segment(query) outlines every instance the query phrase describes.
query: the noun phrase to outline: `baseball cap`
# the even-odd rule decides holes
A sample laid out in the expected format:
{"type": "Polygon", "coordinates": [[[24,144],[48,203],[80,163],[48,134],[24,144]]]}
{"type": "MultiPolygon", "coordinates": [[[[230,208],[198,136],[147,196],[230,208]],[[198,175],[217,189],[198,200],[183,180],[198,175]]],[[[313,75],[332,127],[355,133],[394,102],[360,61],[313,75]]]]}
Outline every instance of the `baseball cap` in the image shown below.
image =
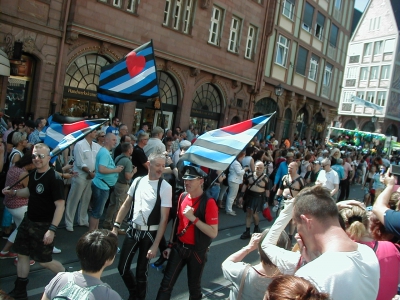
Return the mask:
{"type": "Polygon", "coordinates": [[[186,168],[185,166],[185,171],[183,176],[182,179],[185,180],[195,180],[193,179],[203,178],[207,177],[207,175],[204,171],[200,169],[200,167],[191,166],[187,166],[186,168]]]}

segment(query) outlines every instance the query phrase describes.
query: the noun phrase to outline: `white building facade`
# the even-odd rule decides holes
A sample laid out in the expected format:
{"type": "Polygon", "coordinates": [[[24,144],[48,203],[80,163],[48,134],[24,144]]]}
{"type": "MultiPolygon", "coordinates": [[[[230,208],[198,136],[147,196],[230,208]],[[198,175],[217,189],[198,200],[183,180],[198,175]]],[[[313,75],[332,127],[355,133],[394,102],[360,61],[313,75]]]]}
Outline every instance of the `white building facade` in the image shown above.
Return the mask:
{"type": "Polygon", "coordinates": [[[368,5],[350,41],[346,60],[346,64],[339,107],[339,111],[341,127],[349,129],[358,129],[363,131],[384,133],[389,136],[398,136],[400,125],[400,49],[399,41],[400,15],[400,0],[371,0],[368,5]],[[352,96],[358,97],[382,107],[382,111],[354,104],[352,100],[352,96]]]}

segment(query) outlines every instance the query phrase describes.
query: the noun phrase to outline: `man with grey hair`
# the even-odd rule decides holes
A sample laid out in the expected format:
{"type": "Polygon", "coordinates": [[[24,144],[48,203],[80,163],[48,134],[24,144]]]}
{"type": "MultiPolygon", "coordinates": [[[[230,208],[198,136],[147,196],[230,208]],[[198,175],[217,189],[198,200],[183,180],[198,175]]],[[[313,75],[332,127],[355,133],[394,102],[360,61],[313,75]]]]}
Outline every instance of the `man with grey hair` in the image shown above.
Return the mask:
{"type": "Polygon", "coordinates": [[[141,177],[137,177],[129,188],[128,195],[117,214],[112,232],[117,235],[119,229],[123,220],[130,210],[129,218],[130,224],[121,250],[118,268],[120,274],[129,292],[129,299],[145,299],[146,297],[148,270],[149,261],[156,256],[159,244],[164,234],[167,225],[169,212],[172,205],[172,187],[162,178],[162,174],[165,167],[166,159],[164,153],[152,153],[147,161],[148,167],[148,175],[141,177]],[[136,272],[136,278],[131,270],[131,263],[137,251],[138,253],[136,272]]]}
{"type": "Polygon", "coordinates": [[[164,131],[161,127],[157,126],[153,128],[151,137],[148,142],[147,144],[143,149],[147,157],[151,154],[155,152],[158,153],[162,153],[166,151],[166,149],[165,145],[161,142],[164,132],[164,131]]]}
{"type": "Polygon", "coordinates": [[[46,125],[46,119],[42,117],[40,117],[36,119],[35,124],[35,129],[29,136],[28,141],[33,145],[42,141],[40,139],[39,137],[39,134],[46,125]]]}
{"type": "Polygon", "coordinates": [[[336,200],[336,198],[339,188],[339,176],[337,172],[331,168],[331,162],[329,158],[326,158],[322,160],[321,165],[322,170],[320,171],[316,181],[315,184],[326,188],[330,191],[330,195],[336,200]]]}

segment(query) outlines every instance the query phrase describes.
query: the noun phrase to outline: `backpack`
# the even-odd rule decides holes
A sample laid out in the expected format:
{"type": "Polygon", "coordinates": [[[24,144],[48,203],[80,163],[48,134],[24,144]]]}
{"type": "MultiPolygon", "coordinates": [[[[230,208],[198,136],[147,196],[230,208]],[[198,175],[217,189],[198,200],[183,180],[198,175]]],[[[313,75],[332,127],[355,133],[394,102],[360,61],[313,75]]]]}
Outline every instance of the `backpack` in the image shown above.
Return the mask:
{"type": "Polygon", "coordinates": [[[62,299],[73,300],[88,300],[90,295],[93,290],[99,286],[103,286],[108,288],[108,286],[103,284],[100,284],[87,287],[81,287],[75,283],[73,273],[68,273],[67,271],[68,280],[67,284],[63,286],[61,290],[60,289],[56,296],[51,299],[54,300],[58,300],[62,299]]]}

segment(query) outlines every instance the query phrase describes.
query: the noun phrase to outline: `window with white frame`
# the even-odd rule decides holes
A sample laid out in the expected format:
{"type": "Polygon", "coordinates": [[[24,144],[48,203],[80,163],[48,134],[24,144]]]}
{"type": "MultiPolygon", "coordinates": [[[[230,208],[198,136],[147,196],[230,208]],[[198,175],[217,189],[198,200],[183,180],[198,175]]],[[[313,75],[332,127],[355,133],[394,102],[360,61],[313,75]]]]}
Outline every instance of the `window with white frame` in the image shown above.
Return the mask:
{"type": "Polygon", "coordinates": [[[303,14],[302,23],[302,28],[309,32],[311,32],[313,27],[313,23],[314,7],[307,2],[306,2],[303,14]]]}
{"type": "Polygon", "coordinates": [[[376,104],[380,106],[385,106],[386,100],[386,92],[384,91],[379,91],[377,94],[377,99],[376,104]]]}
{"type": "Polygon", "coordinates": [[[356,97],[363,99],[364,99],[365,95],[365,92],[363,91],[357,91],[356,97]]]}
{"type": "Polygon", "coordinates": [[[386,40],[385,43],[383,52],[386,53],[392,53],[394,51],[395,47],[395,40],[393,39],[389,39],[391,40],[386,40]]]}
{"type": "Polygon", "coordinates": [[[378,78],[379,71],[379,67],[377,66],[373,66],[372,68],[371,66],[370,73],[370,80],[377,80],[378,78]]]}
{"type": "Polygon", "coordinates": [[[383,41],[378,41],[374,43],[374,55],[381,55],[383,51],[383,41]]]}
{"type": "Polygon", "coordinates": [[[363,55],[366,56],[370,56],[372,51],[372,43],[365,43],[364,46],[364,51],[363,55]]]}
{"type": "Polygon", "coordinates": [[[390,74],[391,66],[389,65],[383,65],[381,68],[381,75],[380,79],[383,80],[388,80],[390,76],[390,74]]]}
{"type": "Polygon", "coordinates": [[[340,10],[341,8],[341,0],[335,0],[335,4],[334,5],[335,9],[340,10]]]}
{"type": "Polygon", "coordinates": [[[164,8],[164,14],[163,25],[164,25],[168,26],[170,13],[171,7],[171,0],[166,0],[164,8]]]}
{"type": "Polygon", "coordinates": [[[174,11],[172,18],[173,18],[172,25],[172,26],[174,29],[178,29],[179,27],[180,20],[182,8],[183,1],[181,0],[176,0],[174,11]]]}
{"type": "Polygon", "coordinates": [[[314,35],[320,40],[322,41],[323,39],[323,34],[325,22],[325,16],[319,12],[318,12],[317,16],[317,20],[316,24],[315,31],[314,35]]]}
{"type": "Polygon", "coordinates": [[[318,80],[317,79],[318,67],[319,60],[319,57],[313,54],[312,53],[310,60],[310,67],[309,74],[308,78],[314,81],[318,80]]]}
{"type": "Polygon", "coordinates": [[[237,53],[238,51],[239,45],[239,41],[241,25],[241,19],[235,16],[232,17],[232,18],[230,30],[230,34],[228,48],[229,51],[237,53]]]}
{"type": "Polygon", "coordinates": [[[215,45],[219,45],[220,44],[221,26],[223,16],[223,12],[222,9],[216,6],[213,6],[211,21],[209,33],[209,37],[208,42],[215,45]]]}
{"type": "Polygon", "coordinates": [[[248,33],[247,38],[246,45],[245,58],[252,59],[253,57],[255,46],[257,33],[257,29],[255,26],[251,25],[249,25],[248,33]]]}
{"type": "Polygon", "coordinates": [[[283,0],[282,10],[282,14],[284,15],[291,20],[293,20],[295,5],[295,0],[283,0]]]}
{"type": "Polygon", "coordinates": [[[128,3],[127,7],[127,11],[132,13],[136,13],[137,9],[137,5],[139,0],[129,0],[128,3]]]}
{"type": "Polygon", "coordinates": [[[353,97],[353,92],[351,91],[346,91],[344,92],[343,93],[343,101],[344,103],[348,103],[352,102],[351,99],[352,95],[353,97]]]}
{"type": "Polygon", "coordinates": [[[113,0],[113,6],[117,7],[121,7],[121,0],[113,0]]]}
{"type": "Polygon", "coordinates": [[[184,15],[184,19],[183,32],[185,33],[189,33],[191,21],[192,14],[193,8],[193,4],[194,0],[187,0],[185,7],[184,15]]]}
{"type": "Polygon", "coordinates": [[[356,79],[357,77],[357,75],[358,67],[348,67],[346,71],[346,79],[356,79]]]}
{"type": "Polygon", "coordinates": [[[323,85],[326,86],[330,86],[331,81],[332,77],[333,69],[333,65],[326,63],[325,69],[324,72],[323,85]]]}
{"type": "Polygon", "coordinates": [[[366,101],[373,103],[374,103],[375,92],[371,91],[368,91],[367,94],[366,101]]]}
{"type": "Polygon", "coordinates": [[[281,35],[278,36],[277,45],[276,56],[275,63],[285,67],[286,66],[289,48],[289,40],[285,37],[281,35]]]}
{"type": "Polygon", "coordinates": [[[364,81],[368,80],[368,67],[361,67],[360,72],[360,81],[364,81]]]}
{"type": "Polygon", "coordinates": [[[379,31],[380,29],[380,25],[381,17],[379,16],[377,17],[371,18],[369,22],[369,31],[379,31]]]}
{"type": "Polygon", "coordinates": [[[300,46],[298,46],[298,49],[296,66],[295,71],[296,69],[296,73],[306,76],[306,71],[308,52],[310,52],[306,49],[300,46]]]}
{"type": "Polygon", "coordinates": [[[194,4],[195,0],[166,0],[164,10],[163,25],[171,28],[185,33],[190,34],[193,21],[194,8],[194,4]]]}

